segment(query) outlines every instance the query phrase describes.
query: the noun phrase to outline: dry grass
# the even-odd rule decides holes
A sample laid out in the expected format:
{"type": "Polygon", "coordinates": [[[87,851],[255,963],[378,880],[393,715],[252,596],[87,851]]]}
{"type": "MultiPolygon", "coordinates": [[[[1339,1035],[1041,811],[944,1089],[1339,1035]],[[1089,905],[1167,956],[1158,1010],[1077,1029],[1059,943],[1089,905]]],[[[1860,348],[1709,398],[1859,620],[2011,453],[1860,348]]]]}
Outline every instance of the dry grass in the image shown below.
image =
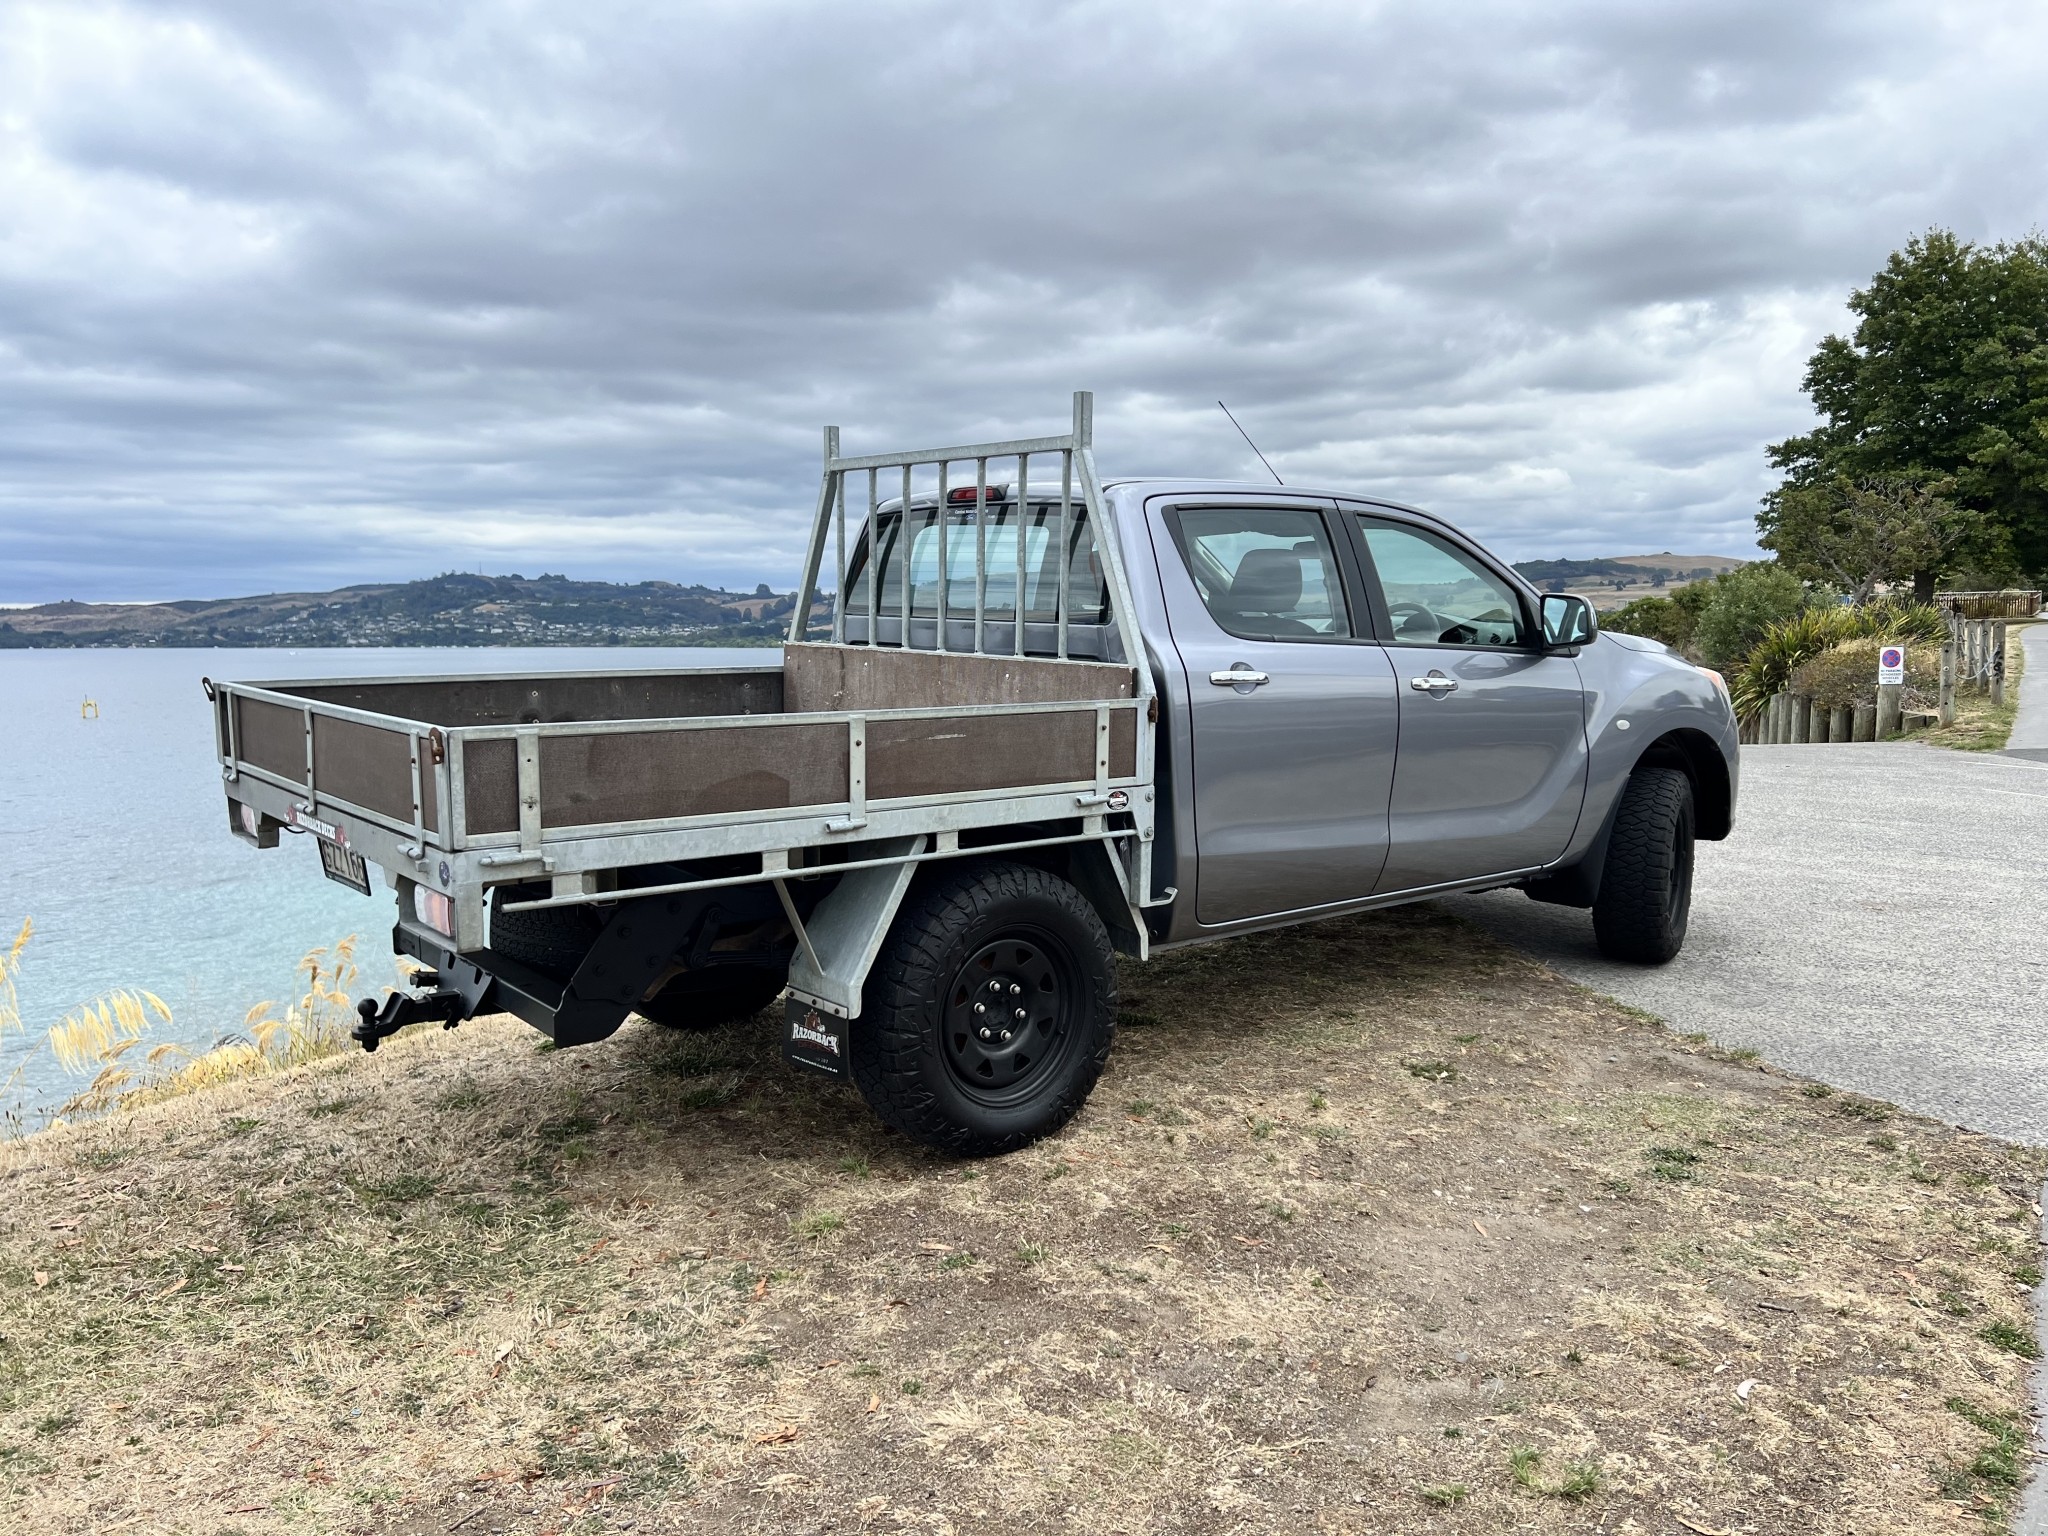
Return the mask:
{"type": "Polygon", "coordinates": [[[245,1532],[949,1531],[1970,1532],[1998,1522],[2021,1463],[2034,1213],[2043,1155],[1922,1122],[1713,1054],[1523,961],[1429,909],[1412,909],[1194,951],[1127,973],[1126,1034],[1088,1112],[1060,1138],[1008,1159],[964,1167],[882,1133],[853,1095],[782,1071],[766,1024],[693,1038],[635,1025],[607,1046],[555,1053],[510,1021],[488,1021],[161,1103],[0,1148],[0,1520],[16,1530],[245,1532]]]}
{"type": "Polygon", "coordinates": [[[1952,725],[1932,727],[1912,738],[1929,744],[1970,751],[2002,751],[2007,743],[2016,716],[2025,652],[2021,639],[2023,626],[2015,624],[2007,628],[2004,704],[1992,705],[1988,685],[1958,685],[1955,695],[1955,718],[1952,725]]]}
{"type": "MultiPolygon", "coordinates": [[[[64,1071],[91,1079],[47,1117],[97,1116],[292,1067],[337,1054],[349,1046],[348,1032],[356,1016],[350,990],[358,979],[352,935],[331,946],[309,952],[299,963],[304,991],[279,1015],[275,1001],[258,1002],[244,1017],[241,1035],[199,1052],[175,1042],[147,1043],[154,1024],[174,1024],[171,1008],[147,989],[118,989],[83,1005],[43,1032],[0,1087],[0,1100],[17,1093],[34,1051],[46,1049],[64,1071]]],[[[21,1014],[17,983],[34,927],[26,918],[8,950],[0,955],[0,1035],[30,1033],[21,1014]]],[[[0,1115],[0,1122],[19,1135],[29,1117],[16,1097],[0,1115]]]]}

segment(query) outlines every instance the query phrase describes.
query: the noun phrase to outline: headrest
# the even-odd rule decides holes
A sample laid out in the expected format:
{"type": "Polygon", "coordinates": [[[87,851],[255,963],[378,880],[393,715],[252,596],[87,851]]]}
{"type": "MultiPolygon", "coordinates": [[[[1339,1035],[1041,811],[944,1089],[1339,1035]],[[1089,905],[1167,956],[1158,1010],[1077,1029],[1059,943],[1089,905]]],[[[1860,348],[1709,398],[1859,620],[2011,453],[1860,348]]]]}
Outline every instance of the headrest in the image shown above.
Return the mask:
{"type": "Polygon", "coordinates": [[[1290,550],[1256,549],[1244,556],[1233,579],[1230,594],[1230,606],[1241,613],[1290,614],[1299,606],[1303,588],[1301,556],[1290,550]]]}

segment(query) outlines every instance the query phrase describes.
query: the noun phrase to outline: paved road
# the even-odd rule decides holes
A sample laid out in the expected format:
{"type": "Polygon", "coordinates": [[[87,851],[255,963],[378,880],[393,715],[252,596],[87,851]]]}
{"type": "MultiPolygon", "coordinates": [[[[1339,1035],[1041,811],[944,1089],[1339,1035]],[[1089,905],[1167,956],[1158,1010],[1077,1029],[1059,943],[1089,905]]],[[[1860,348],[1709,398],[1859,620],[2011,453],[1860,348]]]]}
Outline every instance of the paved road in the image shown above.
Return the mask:
{"type": "Polygon", "coordinates": [[[2018,631],[2025,652],[2019,704],[2014,727],[2007,746],[2008,752],[2048,761],[2048,624],[2035,624],[2018,631]]]}
{"type": "MultiPolygon", "coordinates": [[[[2048,907],[2048,762],[1899,743],[1745,748],[1736,833],[1726,842],[1700,845],[1689,941],[1678,960],[1658,969],[1616,966],[1597,955],[1586,912],[1537,904],[1513,890],[1449,899],[1443,904],[1585,984],[1731,1047],[1753,1046],[1779,1066],[1978,1130],[2048,1145],[2048,947],[2041,924],[2048,907]]],[[[2027,705],[2048,705],[2048,649],[2029,648],[2027,705]]]]}

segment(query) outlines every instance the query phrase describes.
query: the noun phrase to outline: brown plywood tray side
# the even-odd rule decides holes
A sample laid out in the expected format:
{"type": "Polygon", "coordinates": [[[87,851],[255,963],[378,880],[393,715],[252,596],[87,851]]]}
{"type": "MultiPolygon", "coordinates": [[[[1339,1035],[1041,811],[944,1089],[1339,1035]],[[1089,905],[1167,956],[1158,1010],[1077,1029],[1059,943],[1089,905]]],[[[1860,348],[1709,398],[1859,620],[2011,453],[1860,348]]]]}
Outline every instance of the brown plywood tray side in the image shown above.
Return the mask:
{"type": "Polygon", "coordinates": [[[790,713],[960,707],[1116,700],[1133,698],[1135,680],[1130,667],[1109,664],[821,644],[790,644],[784,650],[784,702],[790,713]]]}

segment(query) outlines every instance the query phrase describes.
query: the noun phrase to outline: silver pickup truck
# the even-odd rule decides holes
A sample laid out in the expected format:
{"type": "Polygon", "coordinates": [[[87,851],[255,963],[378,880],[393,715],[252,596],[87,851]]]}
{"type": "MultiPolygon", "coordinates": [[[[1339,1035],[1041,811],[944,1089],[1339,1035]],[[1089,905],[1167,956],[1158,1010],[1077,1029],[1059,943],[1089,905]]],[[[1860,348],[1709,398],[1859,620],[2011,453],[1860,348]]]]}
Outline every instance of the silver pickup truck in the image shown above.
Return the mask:
{"type": "Polygon", "coordinates": [[[888,1125],[962,1156],[1004,1152],[1055,1130],[1081,1107],[1116,1034],[1116,958],[1461,891],[1514,885],[1539,900],[1589,908],[1600,948],[1618,960],[1667,962],[1685,939],[1695,842],[1730,834],[1737,780],[1737,727],[1722,680],[1643,639],[1601,633],[1582,598],[1536,592],[1500,561],[1431,515],[1340,490],[1169,480],[1099,481],[1085,393],[1066,433],[1025,440],[849,457],[832,428],[790,639],[778,662],[743,668],[209,684],[231,830],[261,848],[306,833],[329,876],[369,894],[374,864],[398,898],[394,947],[420,964],[411,989],[362,1002],[355,1037],[367,1048],[406,1025],[509,1010],[569,1047],[607,1038],[632,1014],[678,1030],[711,1027],[785,1001],[783,1055],[794,1067],[852,1081],[888,1125]]]}

